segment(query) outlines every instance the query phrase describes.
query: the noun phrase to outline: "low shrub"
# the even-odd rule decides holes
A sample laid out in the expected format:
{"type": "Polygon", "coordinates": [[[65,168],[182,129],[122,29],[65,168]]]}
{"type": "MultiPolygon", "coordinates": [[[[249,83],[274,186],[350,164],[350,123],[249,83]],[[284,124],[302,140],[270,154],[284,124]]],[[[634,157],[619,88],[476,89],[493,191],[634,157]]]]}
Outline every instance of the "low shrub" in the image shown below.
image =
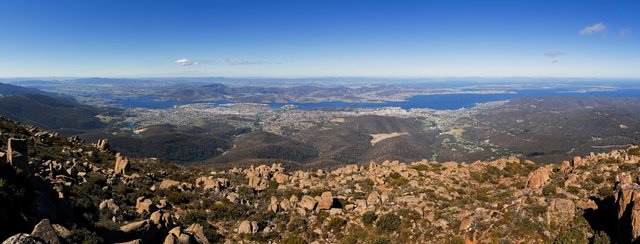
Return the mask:
{"type": "Polygon", "coordinates": [[[378,217],[375,213],[376,212],[370,211],[368,211],[363,214],[362,219],[363,223],[368,224],[368,225],[372,224],[376,221],[378,217]]]}
{"type": "Polygon", "coordinates": [[[399,229],[401,222],[399,216],[394,213],[387,213],[380,216],[376,223],[376,228],[381,231],[384,232],[391,232],[399,230],[399,229]]]}
{"type": "Polygon", "coordinates": [[[327,225],[327,228],[332,231],[337,232],[341,230],[347,223],[348,222],[344,219],[339,217],[333,217],[329,222],[327,225]]]}

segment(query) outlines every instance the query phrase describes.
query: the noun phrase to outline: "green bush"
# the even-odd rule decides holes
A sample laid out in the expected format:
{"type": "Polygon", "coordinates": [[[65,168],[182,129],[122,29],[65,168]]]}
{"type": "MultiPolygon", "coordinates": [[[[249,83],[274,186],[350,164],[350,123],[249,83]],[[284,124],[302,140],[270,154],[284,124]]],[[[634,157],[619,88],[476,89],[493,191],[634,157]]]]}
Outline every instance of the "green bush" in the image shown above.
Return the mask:
{"type": "Polygon", "coordinates": [[[233,220],[246,219],[249,215],[249,210],[247,206],[238,204],[229,204],[215,203],[209,208],[210,212],[208,215],[211,219],[216,220],[233,220]]]}
{"type": "Polygon", "coordinates": [[[376,220],[378,216],[372,211],[368,211],[363,214],[362,219],[363,223],[368,224],[373,224],[376,220]]]}
{"type": "Polygon", "coordinates": [[[605,180],[604,176],[600,175],[594,175],[590,178],[592,178],[592,182],[597,183],[595,184],[600,184],[604,182],[605,180]]]}
{"type": "Polygon", "coordinates": [[[371,243],[374,244],[388,244],[392,242],[387,238],[385,237],[378,237],[371,243]]]}
{"type": "Polygon", "coordinates": [[[409,181],[409,180],[402,176],[398,178],[394,178],[389,181],[389,185],[392,186],[398,186],[398,187],[406,185],[409,181]]]}
{"type": "Polygon", "coordinates": [[[580,188],[576,186],[568,186],[567,188],[567,192],[571,193],[572,194],[576,195],[580,193],[580,188]]]}
{"type": "Polygon", "coordinates": [[[419,171],[428,171],[430,169],[429,165],[425,164],[421,164],[417,165],[411,166],[411,168],[416,170],[419,171]]]}
{"type": "Polygon", "coordinates": [[[451,237],[450,239],[449,237],[448,243],[451,244],[464,244],[465,242],[465,240],[463,238],[459,237],[451,237]]]}
{"type": "Polygon", "coordinates": [[[304,244],[306,243],[305,239],[297,235],[290,235],[282,242],[285,244],[304,244]]]}
{"type": "Polygon", "coordinates": [[[178,190],[174,190],[176,191],[170,191],[167,195],[166,197],[168,201],[175,205],[183,203],[188,202],[188,199],[184,196],[185,195],[178,190]]]}
{"type": "Polygon", "coordinates": [[[341,230],[347,223],[348,222],[344,219],[339,217],[333,217],[329,222],[327,225],[327,228],[332,231],[337,232],[341,230]]]}
{"type": "Polygon", "coordinates": [[[613,195],[613,191],[611,187],[605,186],[603,186],[598,189],[598,196],[600,199],[604,199],[608,197],[613,195]]]}
{"type": "Polygon", "coordinates": [[[369,179],[364,179],[366,180],[362,180],[359,184],[361,187],[363,191],[368,192],[372,191],[374,187],[375,184],[373,180],[369,179]]]}
{"type": "Polygon", "coordinates": [[[593,238],[592,243],[595,244],[607,244],[611,243],[611,241],[608,235],[603,231],[598,231],[593,238]]]}
{"type": "Polygon", "coordinates": [[[553,242],[555,244],[568,244],[583,243],[587,243],[587,241],[582,231],[575,229],[569,229],[571,230],[566,230],[560,233],[553,242]]]}
{"type": "Polygon", "coordinates": [[[634,148],[630,148],[627,153],[630,155],[639,156],[640,156],[640,147],[636,147],[634,148]]]}
{"type": "Polygon", "coordinates": [[[84,228],[80,228],[76,226],[74,226],[71,231],[71,235],[69,238],[71,243],[75,243],[92,244],[104,243],[104,240],[101,238],[95,233],[84,228]]]}
{"type": "Polygon", "coordinates": [[[391,232],[399,230],[399,229],[401,222],[399,216],[394,213],[387,213],[380,216],[376,223],[376,228],[381,231],[384,232],[391,232]]]}
{"type": "Polygon", "coordinates": [[[294,217],[290,219],[288,224],[287,227],[287,231],[291,233],[302,233],[306,231],[307,231],[307,222],[302,218],[298,217],[294,217]]]}
{"type": "Polygon", "coordinates": [[[547,184],[547,185],[543,187],[542,194],[545,196],[555,196],[557,194],[556,189],[557,185],[555,184],[547,184]]]}

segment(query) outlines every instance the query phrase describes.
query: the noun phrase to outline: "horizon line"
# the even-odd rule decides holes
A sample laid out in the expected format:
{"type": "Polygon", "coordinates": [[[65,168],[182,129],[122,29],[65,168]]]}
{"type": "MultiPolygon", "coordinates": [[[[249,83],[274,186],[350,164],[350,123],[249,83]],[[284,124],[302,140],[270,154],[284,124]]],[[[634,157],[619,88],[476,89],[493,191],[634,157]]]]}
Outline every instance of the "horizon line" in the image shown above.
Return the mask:
{"type": "Polygon", "coordinates": [[[341,76],[337,75],[317,76],[236,76],[220,76],[214,75],[192,76],[175,76],[171,75],[163,76],[152,75],[146,76],[142,75],[122,76],[95,76],[91,75],[89,76],[0,76],[0,80],[21,79],[59,79],[63,80],[82,79],[92,78],[101,79],[204,79],[208,78],[229,79],[285,79],[289,80],[302,79],[373,79],[377,80],[390,79],[401,79],[408,80],[425,79],[429,80],[444,79],[521,79],[538,80],[542,79],[589,80],[604,80],[608,79],[619,80],[640,80],[640,77],[607,77],[563,76],[341,76]]]}

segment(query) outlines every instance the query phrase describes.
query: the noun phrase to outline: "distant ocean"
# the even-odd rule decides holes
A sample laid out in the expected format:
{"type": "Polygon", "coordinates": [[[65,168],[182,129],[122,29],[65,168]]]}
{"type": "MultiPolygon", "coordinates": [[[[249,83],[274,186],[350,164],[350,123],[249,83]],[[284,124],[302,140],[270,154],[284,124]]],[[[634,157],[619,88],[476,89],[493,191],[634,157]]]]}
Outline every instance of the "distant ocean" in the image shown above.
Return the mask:
{"type": "MultiPolygon", "coordinates": [[[[302,109],[306,110],[328,108],[342,108],[346,107],[365,108],[399,107],[403,109],[420,108],[427,108],[441,110],[454,110],[464,108],[472,108],[478,103],[507,100],[519,97],[537,97],[560,96],[587,97],[629,97],[640,98],[640,89],[629,89],[606,91],[598,91],[576,92],[571,90],[551,89],[544,90],[513,90],[514,93],[504,94],[449,94],[427,95],[421,95],[410,97],[406,101],[379,103],[352,103],[335,101],[312,103],[274,103],[268,104],[274,108],[278,108],[288,105],[294,105],[302,109]]],[[[121,99],[114,102],[122,107],[133,108],[165,109],[180,105],[192,104],[195,102],[173,101],[156,101],[152,96],[145,96],[134,99],[121,99]]],[[[216,101],[217,104],[226,103],[233,103],[226,101],[216,101]]]]}

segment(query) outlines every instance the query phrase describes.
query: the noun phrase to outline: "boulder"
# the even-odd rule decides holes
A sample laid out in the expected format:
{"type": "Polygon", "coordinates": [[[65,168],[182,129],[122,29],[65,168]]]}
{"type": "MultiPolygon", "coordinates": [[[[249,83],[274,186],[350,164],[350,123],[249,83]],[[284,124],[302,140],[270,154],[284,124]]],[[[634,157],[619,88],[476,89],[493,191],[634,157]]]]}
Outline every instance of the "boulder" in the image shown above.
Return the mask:
{"type": "Polygon", "coordinates": [[[258,231],[258,227],[257,223],[258,222],[245,220],[241,222],[237,230],[238,233],[243,234],[250,234],[257,233],[258,231]]]}
{"type": "Polygon", "coordinates": [[[57,233],[53,227],[48,219],[43,219],[35,226],[31,234],[33,236],[39,238],[44,241],[50,244],[58,244],[62,242],[59,238],[57,233]]]}
{"type": "Polygon", "coordinates": [[[622,172],[617,175],[616,174],[616,179],[615,179],[617,183],[626,184],[632,184],[633,182],[632,176],[628,173],[626,172],[622,172]]]}
{"type": "Polygon", "coordinates": [[[227,199],[232,203],[237,203],[240,196],[239,194],[235,193],[230,193],[226,196],[226,200],[227,199]]]}
{"type": "Polygon", "coordinates": [[[159,187],[161,189],[167,189],[171,187],[176,187],[180,186],[181,182],[169,179],[163,179],[159,187]]]}
{"type": "Polygon", "coordinates": [[[163,244],[176,244],[178,243],[178,239],[174,234],[170,233],[169,233],[164,240],[163,244]]]}
{"type": "Polygon", "coordinates": [[[53,229],[54,229],[59,237],[63,239],[66,239],[70,237],[72,233],[68,229],[63,226],[56,224],[52,224],[53,229]]]}
{"type": "Polygon", "coordinates": [[[17,167],[21,168],[25,168],[27,165],[28,158],[27,160],[28,154],[27,142],[25,139],[11,138],[8,141],[6,157],[6,161],[10,164],[17,167]]]}
{"type": "Polygon", "coordinates": [[[306,196],[303,196],[299,203],[301,207],[302,207],[309,210],[314,210],[316,206],[318,203],[318,201],[313,198],[309,196],[305,195],[306,196]]]}
{"type": "Polygon", "coordinates": [[[572,161],[572,167],[575,168],[586,165],[588,164],[588,160],[584,159],[583,159],[580,157],[574,157],[572,161]]]}
{"type": "Polygon", "coordinates": [[[153,203],[151,199],[147,199],[144,197],[139,197],[136,201],[136,213],[137,211],[140,215],[141,214],[146,212],[149,213],[152,211],[153,203]]]}
{"type": "Polygon", "coordinates": [[[147,230],[150,223],[149,222],[151,221],[147,220],[144,220],[140,221],[134,222],[121,226],[119,230],[125,233],[129,233],[145,231],[146,228],[147,230]]]}
{"type": "Polygon", "coordinates": [[[116,160],[114,170],[116,174],[126,175],[126,172],[129,168],[129,160],[127,157],[123,157],[120,153],[117,153],[116,156],[116,160]]]}
{"type": "Polygon", "coordinates": [[[1,243],[4,244],[45,244],[47,243],[41,241],[36,237],[32,236],[28,234],[21,233],[12,236],[1,243]]]}
{"type": "Polygon", "coordinates": [[[181,244],[191,244],[193,242],[191,236],[185,233],[182,233],[178,238],[178,243],[181,244]]]}
{"type": "Polygon", "coordinates": [[[101,151],[106,151],[110,150],[110,146],[107,139],[99,139],[96,145],[96,148],[101,151]]]}
{"type": "Polygon", "coordinates": [[[195,186],[199,187],[201,186],[202,187],[206,190],[213,189],[220,190],[225,188],[229,186],[230,181],[228,179],[222,178],[214,178],[211,176],[203,176],[196,179],[195,186]]]}
{"type": "Polygon", "coordinates": [[[536,170],[530,173],[528,177],[526,186],[530,189],[538,189],[544,187],[544,186],[550,179],[550,171],[547,167],[543,167],[536,170]]]}
{"type": "Polygon", "coordinates": [[[109,209],[112,214],[117,214],[119,211],[120,210],[119,206],[116,205],[114,199],[109,199],[101,202],[99,206],[99,210],[108,209],[109,209]]]}
{"type": "Polygon", "coordinates": [[[288,201],[290,200],[285,198],[285,199],[282,200],[279,204],[280,208],[281,208],[286,211],[290,209],[291,209],[292,205],[290,201],[288,201]]]}
{"type": "Polygon", "coordinates": [[[269,210],[275,212],[273,213],[277,213],[279,210],[279,206],[277,198],[274,196],[272,196],[270,200],[269,210]]]}
{"type": "Polygon", "coordinates": [[[191,225],[184,231],[193,235],[198,243],[203,244],[209,244],[209,242],[204,233],[204,229],[202,225],[196,223],[191,225]]]}
{"type": "Polygon", "coordinates": [[[334,199],[332,195],[332,193],[327,191],[328,192],[324,192],[321,194],[321,198],[319,202],[317,208],[323,210],[327,210],[331,209],[332,205],[333,205],[334,199]]]}
{"type": "Polygon", "coordinates": [[[163,223],[162,217],[162,213],[159,211],[155,211],[150,215],[149,220],[154,224],[158,225],[162,225],[163,223]]]}
{"type": "Polygon", "coordinates": [[[551,200],[551,201],[548,207],[547,214],[547,220],[549,225],[553,223],[560,226],[564,226],[572,222],[575,216],[576,208],[574,202],[568,199],[559,198],[555,198],[551,200]]]}
{"type": "Polygon", "coordinates": [[[377,191],[372,191],[367,198],[367,205],[372,206],[374,206],[381,203],[382,202],[380,196],[377,191]]]}
{"type": "Polygon", "coordinates": [[[272,179],[276,181],[276,182],[280,184],[284,184],[288,183],[289,179],[289,176],[286,174],[281,172],[277,172],[273,175],[272,179]]]}

